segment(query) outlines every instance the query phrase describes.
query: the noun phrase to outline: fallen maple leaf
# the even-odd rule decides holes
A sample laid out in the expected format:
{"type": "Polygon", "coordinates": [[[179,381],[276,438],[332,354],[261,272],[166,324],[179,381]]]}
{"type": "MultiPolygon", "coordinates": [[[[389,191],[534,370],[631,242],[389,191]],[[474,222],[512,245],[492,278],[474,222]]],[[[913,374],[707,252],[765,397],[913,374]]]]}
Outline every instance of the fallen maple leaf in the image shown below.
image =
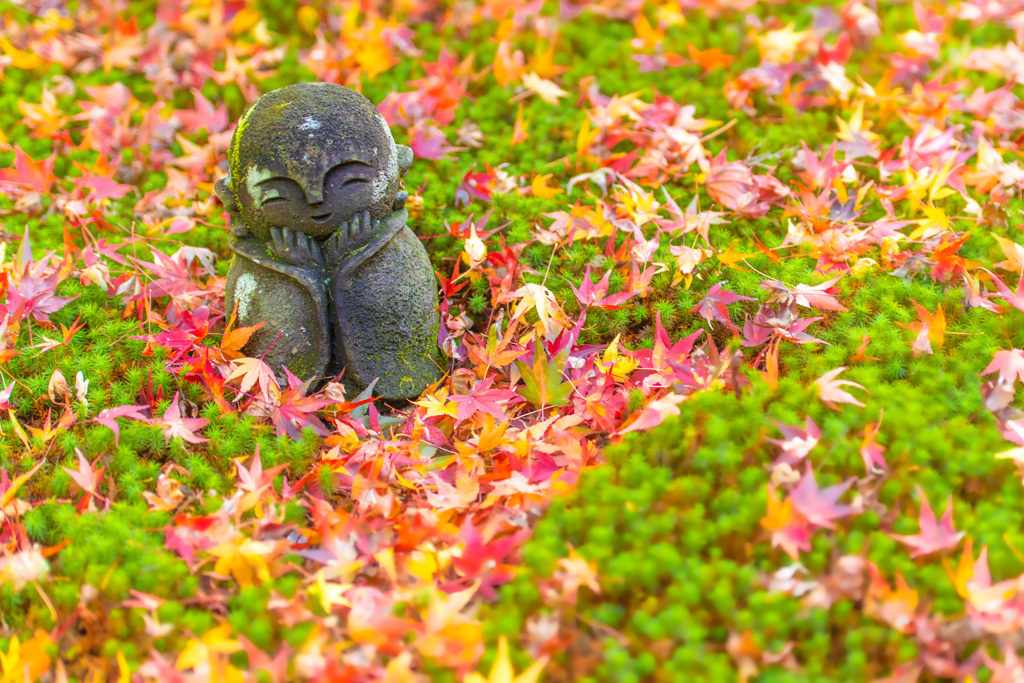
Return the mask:
{"type": "Polygon", "coordinates": [[[834,528],[834,521],[857,512],[853,506],[838,504],[838,499],[854,482],[853,477],[839,484],[823,489],[819,489],[814,476],[813,470],[808,466],[807,470],[796,487],[792,490],[788,499],[796,510],[813,526],[824,528],[834,528]]]}
{"type": "Polygon", "coordinates": [[[698,313],[703,318],[709,321],[716,320],[725,324],[727,328],[740,334],[739,328],[732,322],[726,305],[741,301],[755,301],[752,297],[742,296],[727,290],[722,289],[723,283],[716,283],[710,287],[704,298],[689,311],[698,313]]]}
{"type": "Polygon", "coordinates": [[[470,673],[464,678],[464,683],[536,683],[548,660],[546,656],[536,661],[525,671],[516,677],[509,658],[507,639],[503,634],[499,639],[497,656],[487,678],[478,673],[470,673]]]}
{"type": "Polygon", "coordinates": [[[625,302],[639,293],[635,291],[608,295],[609,281],[612,270],[606,271],[596,286],[591,279],[591,269],[588,265],[583,276],[580,288],[578,290],[570,281],[569,285],[582,307],[592,307],[607,310],[613,310],[625,307],[625,302]]]}
{"type": "Polygon", "coordinates": [[[678,404],[685,400],[686,395],[671,393],[647,404],[633,422],[616,433],[619,435],[635,431],[648,430],[662,423],[667,417],[681,414],[678,404]]]}
{"type": "Polygon", "coordinates": [[[206,438],[198,436],[195,432],[208,424],[209,420],[205,418],[183,418],[179,402],[179,392],[176,392],[172,401],[161,418],[154,418],[149,421],[160,426],[167,442],[174,438],[180,438],[190,443],[195,444],[207,442],[206,438]]]}
{"type": "Polygon", "coordinates": [[[115,446],[119,441],[119,425],[114,418],[130,418],[142,421],[149,421],[149,418],[142,413],[149,410],[149,406],[145,405],[124,405],[102,410],[92,421],[105,426],[112,430],[115,436],[115,446]]]}
{"type": "Polygon", "coordinates": [[[236,402],[244,398],[253,386],[258,386],[262,400],[268,403],[273,402],[272,394],[277,394],[278,390],[273,369],[261,359],[255,358],[238,358],[233,361],[234,368],[225,380],[229,382],[241,378],[241,382],[235,400],[236,402]]]}
{"type": "Polygon", "coordinates": [[[1018,380],[1024,382],[1024,350],[1018,349],[1012,349],[1010,350],[997,350],[992,361],[980,374],[983,376],[994,372],[998,372],[1001,380],[1015,382],[1018,380]]]}
{"type": "Polygon", "coordinates": [[[534,361],[532,367],[519,360],[515,361],[525,384],[520,394],[531,403],[539,407],[551,406],[556,407],[565,405],[573,389],[572,383],[564,380],[562,376],[568,355],[568,349],[563,350],[555,355],[549,363],[539,331],[535,330],[534,361]]]}
{"type": "Polygon", "coordinates": [[[915,358],[921,355],[929,355],[933,353],[932,347],[933,343],[937,348],[943,345],[946,324],[944,312],[940,303],[935,314],[931,314],[923,307],[911,298],[920,318],[920,322],[908,323],[897,323],[900,327],[918,333],[912,348],[912,353],[915,358]]]}
{"type": "Polygon", "coordinates": [[[775,422],[776,426],[781,430],[785,438],[784,440],[768,439],[768,441],[780,447],[781,452],[772,465],[786,464],[790,466],[795,466],[804,460],[809,453],[818,443],[822,435],[821,429],[816,425],[812,418],[807,416],[804,429],[775,422]]]}
{"type": "Polygon", "coordinates": [[[849,393],[839,387],[846,385],[867,390],[861,385],[848,380],[839,380],[835,378],[845,370],[846,366],[841,366],[826,373],[813,383],[818,387],[820,399],[830,408],[837,410],[836,403],[847,403],[863,407],[864,405],[849,393]]]}
{"type": "Polygon", "coordinates": [[[906,535],[888,534],[894,539],[912,548],[911,557],[915,558],[927,555],[942,550],[951,550],[957,546],[964,533],[955,531],[952,520],[953,504],[952,496],[950,496],[947,508],[942,517],[941,521],[937,522],[929,502],[923,491],[918,486],[917,490],[921,500],[919,519],[920,533],[915,535],[906,535]]]}
{"type": "Polygon", "coordinates": [[[834,286],[841,276],[832,279],[815,286],[800,284],[792,288],[777,280],[767,280],[760,283],[761,287],[767,290],[770,294],[768,303],[780,302],[784,304],[833,311],[845,311],[849,310],[835,299],[834,292],[838,289],[834,286]]]}
{"type": "Polygon", "coordinates": [[[278,436],[287,435],[296,440],[300,439],[302,429],[308,427],[318,434],[325,435],[329,433],[326,427],[313,413],[331,404],[332,400],[304,395],[313,380],[301,381],[285,368],[288,387],[279,393],[276,404],[272,410],[271,417],[278,436]]]}
{"type": "Polygon", "coordinates": [[[522,82],[526,89],[524,94],[535,93],[543,100],[551,104],[558,105],[560,97],[568,96],[569,93],[563,90],[550,80],[542,78],[535,73],[531,73],[522,74],[522,82]]]}

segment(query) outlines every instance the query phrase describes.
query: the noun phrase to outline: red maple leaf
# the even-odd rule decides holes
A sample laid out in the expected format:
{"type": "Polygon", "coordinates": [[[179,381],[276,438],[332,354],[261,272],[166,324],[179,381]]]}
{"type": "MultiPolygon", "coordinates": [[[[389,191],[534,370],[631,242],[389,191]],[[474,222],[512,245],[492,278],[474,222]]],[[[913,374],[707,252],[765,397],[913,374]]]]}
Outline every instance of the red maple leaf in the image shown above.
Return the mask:
{"type": "Polygon", "coordinates": [[[288,387],[279,393],[271,414],[271,418],[278,436],[287,435],[294,439],[299,439],[303,428],[308,427],[318,434],[327,435],[330,431],[313,413],[333,403],[330,399],[317,398],[304,395],[312,381],[302,382],[285,367],[288,387]]]}
{"type": "Polygon", "coordinates": [[[888,534],[894,539],[912,548],[911,557],[915,558],[931,554],[940,550],[951,550],[957,546],[964,533],[955,531],[952,518],[953,508],[952,496],[950,496],[947,509],[938,523],[927,498],[921,488],[916,487],[921,500],[919,519],[920,533],[913,535],[906,535],[888,534]]]}
{"type": "Polygon", "coordinates": [[[514,568],[503,563],[506,557],[530,535],[530,531],[525,529],[487,542],[468,517],[464,522],[457,538],[462,548],[462,555],[453,558],[453,565],[462,578],[471,579],[482,578],[481,593],[486,599],[493,596],[492,586],[506,582],[514,576],[514,568]]]}
{"type": "Polygon", "coordinates": [[[494,189],[497,176],[488,162],[486,165],[487,171],[474,173],[473,167],[465,173],[462,180],[455,193],[455,206],[468,205],[474,198],[481,201],[491,201],[492,197],[491,193],[494,189]]]}
{"type": "Polygon", "coordinates": [[[728,290],[722,289],[723,283],[715,283],[708,291],[704,298],[689,311],[699,313],[704,319],[709,321],[716,320],[725,324],[730,330],[739,333],[740,331],[731,320],[727,305],[740,301],[753,301],[753,298],[736,294],[728,290]]]}

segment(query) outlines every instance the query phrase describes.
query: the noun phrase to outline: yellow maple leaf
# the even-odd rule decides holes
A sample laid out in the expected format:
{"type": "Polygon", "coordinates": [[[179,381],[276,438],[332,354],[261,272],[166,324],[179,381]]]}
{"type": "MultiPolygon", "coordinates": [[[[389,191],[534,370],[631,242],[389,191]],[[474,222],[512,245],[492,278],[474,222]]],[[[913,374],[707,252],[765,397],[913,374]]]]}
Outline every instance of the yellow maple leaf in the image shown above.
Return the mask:
{"type": "Polygon", "coordinates": [[[722,264],[729,268],[736,270],[746,270],[736,265],[739,262],[746,258],[756,256],[756,253],[738,253],[735,251],[736,245],[733,245],[724,251],[717,254],[716,257],[722,264]]]}
{"type": "Polygon", "coordinates": [[[3,683],[25,683],[38,680],[50,667],[51,661],[46,648],[54,643],[45,631],[38,629],[33,637],[20,644],[17,634],[11,639],[7,654],[0,652],[0,668],[3,683]]]}
{"type": "Polygon", "coordinates": [[[1007,260],[992,265],[997,268],[1001,268],[1019,273],[1024,270],[1024,246],[995,234],[991,235],[996,239],[1007,260]]]}
{"type": "Polygon", "coordinates": [[[550,80],[542,78],[534,72],[522,74],[522,81],[528,92],[536,93],[543,100],[551,104],[558,105],[559,98],[570,95],[550,80]]]}
{"type": "Polygon", "coordinates": [[[910,238],[914,240],[925,239],[932,237],[948,230],[950,225],[950,221],[944,210],[929,204],[920,207],[925,217],[914,221],[919,225],[911,234],[910,238]]]}
{"type": "Polygon", "coordinates": [[[532,309],[536,310],[540,324],[546,336],[562,330],[569,321],[558,305],[553,293],[547,287],[534,283],[527,283],[508,296],[518,299],[513,314],[513,319],[519,319],[532,309]]]}
{"type": "Polygon", "coordinates": [[[372,80],[378,75],[390,69],[398,61],[391,55],[387,42],[382,38],[378,36],[359,42],[355,55],[356,61],[368,79],[372,80]]]}
{"type": "Polygon", "coordinates": [[[813,30],[801,31],[794,31],[795,24],[791,23],[781,29],[765,32],[755,38],[757,46],[763,60],[770,63],[782,65],[792,63],[798,54],[817,50],[819,39],[813,30]]]}
{"type": "Polygon", "coordinates": [[[309,590],[310,594],[317,598],[321,606],[327,614],[331,614],[334,605],[351,606],[351,603],[344,597],[344,593],[348,591],[352,586],[352,584],[326,583],[324,571],[317,572],[317,581],[309,590]]]}
{"type": "Polygon", "coordinates": [[[531,193],[535,196],[543,198],[552,198],[565,191],[561,188],[547,186],[547,182],[552,178],[552,173],[534,176],[531,185],[531,193]]]}
{"type": "Polygon", "coordinates": [[[464,678],[464,683],[535,683],[547,662],[547,657],[543,657],[534,663],[525,671],[516,677],[509,658],[507,638],[502,635],[499,640],[497,656],[492,666],[489,676],[485,678],[480,673],[471,673],[464,678]]]}
{"type": "Polygon", "coordinates": [[[864,100],[858,100],[848,121],[843,120],[837,116],[836,119],[838,125],[839,131],[836,137],[840,140],[849,141],[853,140],[855,134],[859,135],[870,141],[878,141],[880,136],[870,131],[870,123],[865,124],[864,119],[864,100]]]}
{"type": "Polygon", "coordinates": [[[605,351],[602,356],[601,362],[598,364],[602,371],[607,372],[610,368],[614,379],[620,382],[624,382],[628,377],[638,366],[639,362],[631,358],[621,355],[619,351],[619,339],[621,335],[617,335],[605,351]]]}
{"type": "Polygon", "coordinates": [[[236,640],[231,638],[232,627],[229,623],[225,623],[204,633],[201,638],[188,641],[178,658],[175,667],[180,670],[204,667],[216,660],[222,659],[226,656],[242,650],[242,645],[236,640]]]}
{"type": "Polygon", "coordinates": [[[215,564],[214,571],[225,576],[229,575],[235,578],[243,589],[253,584],[254,577],[264,582],[270,581],[271,577],[266,557],[276,553],[278,547],[274,543],[254,540],[249,538],[239,537],[210,549],[210,554],[219,558],[215,564]]]}
{"type": "Polygon", "coordinates": [[[615,197],[630,216],[637,226],[641,227],[657,217],[660,205],[656,200],[653,193],[645,193],[637,185],[630,185],[625,192],[616,192],[615,197]]]}
{"type": "Polygon", "coordinates": [[[776,497],[774,487],[770,484],[768,485],[767,510],[765,517],[761,519],[761,524],[767,531],[774,531],[782,529],[790,522],[793,516],[792,504],[788,497],[785,501],[781,501],[776,497]]]}
{"type": "Polygon", "coordinates": [[[457,416],[458,406],[456,403],[447,400],[447,389],[442,388],[437,392],[429,393],[419,400],[414,402],[414,404],[424,408],[426,417],[447,416],[454,418],[457,416]]]}
{"type": "Polygon", "coordinates": [[[45,87],[42,92],[40,104],[36,104],[18,100],[18,107],[24,117],[24,122],[32,131],[29,137],[40,138],[47,138],[51,137],[63,129],[68,120],[57,104],[56,96],[45,87]]]}
{"type": "Polygon", "coordinates": [[[588,116],[584,121],[578,133],[576,146],[577,156],[581,159],[585,158],[588,154],[589,149],[592,142],[601,132],[599,128],[592,129],[590,125],[590,121],[588,116]]]}
{"type": "Polygon", "coordinates": [[[15,69],[26,71],[32,71],[41,65],[43,61],[42,58],[32,52],[22,51],[14,47],[6,37],[0,35],[0,50],[5,55],[11,59],[10,65],[15,69]]]}

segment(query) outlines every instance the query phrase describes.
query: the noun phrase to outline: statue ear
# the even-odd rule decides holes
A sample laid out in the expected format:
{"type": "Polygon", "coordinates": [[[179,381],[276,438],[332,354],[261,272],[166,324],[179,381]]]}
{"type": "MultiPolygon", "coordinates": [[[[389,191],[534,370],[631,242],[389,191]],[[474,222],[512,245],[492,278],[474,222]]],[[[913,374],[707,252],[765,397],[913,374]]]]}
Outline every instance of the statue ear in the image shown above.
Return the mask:
{"type": "Polygon", "coordinates": [[[236,196],[234,192],[231,188],[231,177],[229,175],[216,181],[214,188],[216,194],[229,213],[236,213],[238,210],[238,204],[236,196]]]}
{"type": "Polygon", "coordinates": [[[231,188],[231,178],[229,174],[215,182],[214,189],[216,194],[224,206],[229,215],[231,234],[236,237],[245,237],[250,234],[241,217],[236,195],[231,188]]]}
{"type": "Polygon", "coordinates": [[[414,155],[413,151],[410,147],[403,145],[396,145],[398,155],[398,163],[402,176],[406,173],[412,164],[414,159],[414,155]]]}

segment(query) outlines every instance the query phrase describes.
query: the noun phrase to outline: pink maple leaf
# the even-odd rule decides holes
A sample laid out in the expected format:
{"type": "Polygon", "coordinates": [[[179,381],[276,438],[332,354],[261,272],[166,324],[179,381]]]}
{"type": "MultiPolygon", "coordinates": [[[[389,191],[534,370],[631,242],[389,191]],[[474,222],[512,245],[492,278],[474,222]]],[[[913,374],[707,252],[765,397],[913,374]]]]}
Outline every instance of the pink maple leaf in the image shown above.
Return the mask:
{"type": "Polygon", "coordinates": [[[142,405],[124,405],[102,410],[92,421],[107,427],[111,429],[115,436],[115,446],[119,441],[119,425],[115,418],[130,418],[148,422],[149,418],[143,413],[148,410],[150,406],[142,405]]]}
{"type": "Polygon", "coordinates": [[[201,129],[205,129],[208,134],[220,133],[228,127],[228,112],[226,106],[216,107],[197,89],[193,88],[192,92],[195,99],[195,110],[175,110],[174,115],[182,124],[185,129],[191,132],[197,132],[201,129]]]}
{"type": "Polygon", "coordinates": [[[98,458],[91,465],[79,449],[75,448],[78,461],[78,470],[63,468],[85,495],[78,505],[78,510],[82,511],[87,505],[90,510],[94,508],[93,498],[103,498],[98,490],[104,479],[103,475],[104,467],[94,468],[98,458]]]}
{"type": "Polygon", "coordinates": [[[248,468],[243,466],[240,458],[232,459],[236,466],[239,479],[238,489],[257,494],[261,494],[273,485],[274,478],[278,473],[287,468],[289,464],[280,465],[264,471],[262,464],[259,447],[257,443],[253,458],[248,468]]]}
{"type": "Polygon", "coordinates": [[[803,461],[809,453],[818,443],[822,435],[820,429],[808,415],[803,429],[793,426],[786,425],[776,422],[776,426],[781,430],[785,438],[781,440],[775,439],[768,439],[768,441],[780,447],[781,452],[773,464],[778,465],[784,463],[793,467],[803,461]]]}
{"type": "Polygon", "coordinates": [[[699,313],[704,319],[709,321],[716,320],[725,324],[730,330],[739,333],[739,329],[731,320],[727,305],[740,301],[754,301],[753,298],[736,294],[728,290],[722,289],[722,283],[715,283],[708,291],[705,297],[689,311],[699,313]]]}
{"type": "Polygon", "coordinates": [[[33,274],[26,274],[18,281],[17,285],[11,286],[8,292],[7,304],[10,309],[15,310],[23,306],[23,315],[31,315],[37,322],[50,324],[49,315],[57,312],[79,295],[68,297],[55,296],[55,291],[60,279],[58,271],[44,277],[37,277],[33,274]]]}
{"type": "Polygon", "coordinates": [[[770,280],[762,281],[759,285],[770,293],[769,303],[781,302],[785,305],[792,305],[823,310],[838,311],[847,311],[848,309],[836,300],[834,293],[838,288],[832,286],[842,277],[839,276],[815,286],[800,284],[792,288],[777,280],[770,280]]]}
{"type": "Polygon", "coordinates": [[[798,484],[791,492],[789,498],[794,508],[813,526],[823,528],[834,528],[834,521],[847,516],[856,512],[854,507],[837,503],[839,498],[854,482],[853,478],[839,484],[823,489],[819,489],[812,470],[808,467],[807,471],[798,484]]]}
{"type": "Polygon", "coordinates": [[[1012,306],[1020,310],[1024,311],[1024,277],[1021,277],[1016,288],[1016,292],[1011,291],[1001,280],[993,274],[992,279],[998,289],[998,293],[985,294],[990,298],[999,298],[1003,299],[1012,306]]]}
{"type": "Polygon", "coordinates": [[[916,488],[921,499],[919,519],[920,533],[913,535],[906,535],[888,534],[894,539],[912,548],[911,557],[915,558],[927,555],[942,550],[951,550],[956,547],[963,536],[963,532],[957,533],[953,526],[952,515],[953,511],[952,496],[950,496],[947,508],[940,521],[937,522],[929,502],[924,492],[918,487],[916,488]]]}
{"type": "Polygon", "coordinates": [[[454,394],[449,396],[449,400],[457,404],[458,408],[456,418],[457,424],[471,417],[478,411],[492,416],[499,421],[505,420],[505,411],[501,404],[516,398],[517,394],[513,391],[505,389],[490,388],[492,379],[488,378],[474,386],[472,393],[465,395],[454,394]]]}
{"type": "Polygon", "coordinates": [[[492,586],[506,582],[514,576],[514,569],[503,563],[504,559],[530,535],[530,531],[525,529],[487,542],[468,517],[464,522],[458,536],[462,551],[461,555],[453,558],[452,563],[458,573],[466,579],[482,578],[481,593],[485,598],[493,596],[492,586]]]}
{"type": "Polygon", "coordinates": [[[219,520],[213,516],[192,517],[181,513],[175,517],[173,526],[169,524],[165,529],[165,548],[177,552],[191,568],[195,560],[195,549],[207,550],[219,544],[210,532],[211,527],[219,520]]]}
{"type": "Polygon", "coordinates": [[[840,380],[835,378],[845,370],[846,366],[841,366],[828,372],[813,383],[818,387],[821,400],[830,408],[837,410],[836,404],[847,403],[863,407],[864,405],[852,395],[839,387],[850,386],[866,390],[862,385],[848,380],[840,380]]]}
{"type": "Polygon", "coordinates": [[[570,283],[571,288],[581,306],[609,310],[624,308],[625,302],[638,294],[640,290],[620,293],[611,295],[607,294],[609,287],[609,279],[612,271],[607,271],[596,285],[591,280],[591,269],[588,264],[579,290],[570,283]]]}
{"type": "Polygon", "coordinates": [[[169,442],[171,438],[180,438],[190,443],[195,444],[207,442],[206,438],[199,436],[194,432],[208,424],[209,420],[205,418],[184,418],[179,405],[179,392],[176,392],[170,405],[166,410],[161,418],[156,418],[149,420],[153,424],[160,425],[166,441],[169,442]]]}
{"type": "Polygon", "coordinates": [[[678,404],[685,400],[686,395],[671,393],[661,398],[653,401],[646,405],[635,420],[626,427],[617,433],[619,435],[635,431],[642,431],[650,429],[660,424],[668,417],[681,414],[678,404]]]}
{"type": "Polygon", "coordinates": [[[1001,380],[1005,381],[1014,382],[1018,380],[1024,381],[1024,350],[1018,349],[1013,349],[1009,350],[1000,350],[996,351],[993,359],[989,365],[981,372],[981,376],[994,372],[998,372],[1001,380]]]}
{"type": "Polygon", "coordinates": [[[410,129],[410,138],[409,145],[412,149],[416,157],[433,160],[438,160],[448,158],[449,153],[463,150],[464,148],[451,146],[442,130],[433,125],[422,123],[410,129]]]}

